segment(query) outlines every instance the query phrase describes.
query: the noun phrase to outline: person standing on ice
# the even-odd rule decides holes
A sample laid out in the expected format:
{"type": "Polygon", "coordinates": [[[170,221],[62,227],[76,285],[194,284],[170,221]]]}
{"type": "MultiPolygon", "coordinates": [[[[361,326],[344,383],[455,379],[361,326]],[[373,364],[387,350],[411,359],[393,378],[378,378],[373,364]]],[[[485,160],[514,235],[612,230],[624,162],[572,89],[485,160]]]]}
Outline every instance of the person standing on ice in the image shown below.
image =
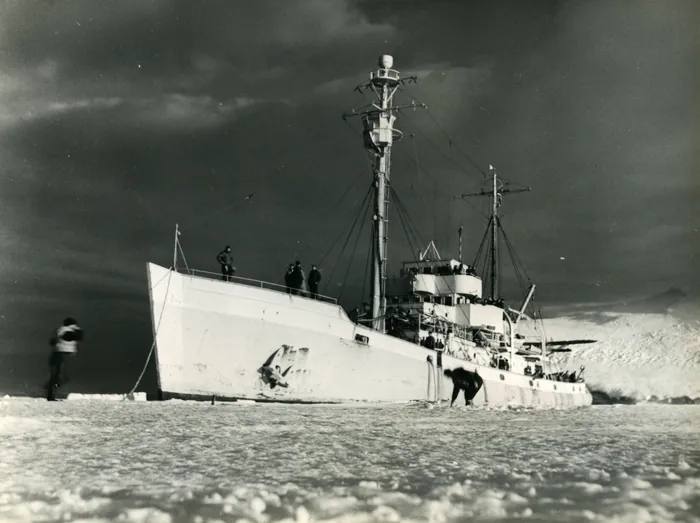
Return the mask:
{"type": "Polygon", "coordinates": [[[78,342],[82,341],[84,337],[84,333],[81,327],[77,323],[75,319],[68,317],[64,321],[62,326],[58,328],[51,340],[52,351],[49,359],[50,377],[47,387],[47,401],[55,401],[55,389],[63,385],[68,381],[67,372],[67,364],[68,360],[76,355],[78,342]]]}
{"type": "Polygon", "coordinates": [[[233,265],[233,258],[231,254],[231,248],[228,244],[217,256],[217,261],[221,264],[222,277],[223,281],[232,281],[232,277],[235,272],[235,268],[233,265]]]}

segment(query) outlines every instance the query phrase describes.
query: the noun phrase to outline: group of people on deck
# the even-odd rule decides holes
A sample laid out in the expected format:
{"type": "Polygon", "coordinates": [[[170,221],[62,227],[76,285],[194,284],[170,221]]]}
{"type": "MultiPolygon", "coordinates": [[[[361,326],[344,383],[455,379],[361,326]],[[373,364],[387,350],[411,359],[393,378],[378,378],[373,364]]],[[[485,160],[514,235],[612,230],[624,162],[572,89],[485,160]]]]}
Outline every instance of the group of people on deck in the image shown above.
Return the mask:
{"type": "Polygon", "coordinates": [[[426,274],[433,274],[446,276],[447,275],[464,275],[477,276],[477,274],[474,266],[469,266],[468,264],[460,263],[452,265],[448,264],[437,266],[427,266],[420,269],[416,267],[409,268],[409,271],[413,274],[417,274],[421,273],[426,274]]]}
{"type": "MultiPolygon", "coordinates": [[[[285,286],[289,294],[311,297],[313,299],[317,299],[319,295],[319,285],[322,278],[321,273],[316,265],[312,265],[307,279],[300,261],[296,261],[296,263],[290,263],[284,277],[285,286]],[[308,292],[306,289],[308,284],[308,292]]],[[[233,264],[233,257],[231,253],[231,246],[227,245],[216,257],[218,263],[220,264],[223,281],[232,281],[236,270],[233,264]]]]}
{"type": "Polygon", "coordinates": [[[321,274],[316,265],[312,265],[307,281],[300,261],[296,261],[295,265],[290,263],[284,277],[285,285],[289,294],[305,296],[307,292],[305,289],[305,283],[308,283],[308,295],[313,299],[317,299],[319,286],[321,279],[321,274]]]}

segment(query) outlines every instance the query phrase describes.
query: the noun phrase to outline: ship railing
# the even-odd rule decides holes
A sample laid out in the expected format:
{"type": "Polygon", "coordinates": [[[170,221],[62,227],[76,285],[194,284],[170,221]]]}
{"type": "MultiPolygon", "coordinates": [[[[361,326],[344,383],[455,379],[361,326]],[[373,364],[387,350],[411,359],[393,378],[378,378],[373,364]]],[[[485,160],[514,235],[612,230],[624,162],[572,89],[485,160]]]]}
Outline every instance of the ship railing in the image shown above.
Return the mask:
{"type": "MultiPolygon", "coordinates": [[[[248,278],[237,276],[229,276],[225,278],[230,282],[270,290],[282,293],[294,295],[301,298],[312,300],[320,301],[333,304],[337,304],[337,299],[320,294],[313,296],[308,290],[300,289],[290,289],[284,285],[248,278]]],[[[178,273],[215,280],[223,281],[224,277],[221,273],[217,273],[195,269],[177,269],[178,273]]]]}
{"type": "Polygon", "coordinates": [[[450,321],[444,318],[435,315],[422,313],[418,312],[418,320],[421,327],[427,330],[433,329],[435,333],[445,335],[448,330],[452,330],[452,335],[465,340],[471,341],[467,327],[450,321]]]}

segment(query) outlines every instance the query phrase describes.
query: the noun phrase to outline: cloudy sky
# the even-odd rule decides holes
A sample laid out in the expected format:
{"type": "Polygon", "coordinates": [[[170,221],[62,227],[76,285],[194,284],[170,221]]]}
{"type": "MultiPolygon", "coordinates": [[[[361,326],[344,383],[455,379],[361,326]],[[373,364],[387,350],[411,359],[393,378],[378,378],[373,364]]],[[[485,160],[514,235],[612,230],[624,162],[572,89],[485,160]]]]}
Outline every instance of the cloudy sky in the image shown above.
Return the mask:
{"type": "MultiPolygon", "coordinates": [[[[179,222],[188,265],[216,272],[215,254],[227,243],[232,244],[239,275],[279,282],[288,261],[319,262],[337,237],[343,242],[371,180],[360,138],[339,115],[370,100],[352,90],[366,79],[381,52],[395,55],[395,68],[420,79],[400,94],[400,103],[426,102],[430,111],[408,112],[397,123],[407,136],[394,150],[393,185],[424,241],[435,238],[444,254],[455,253],[459,223],[465,224],[465,257],[473,257],[484,229],[483,201],[457,202],[452,196],[477,189],[485,180],[479,170],[494,164],[503,177],[533,191],[506,198],[503,225],[538,289],[541,305],[609,301],[649,295],[675,285],[693,293],[700,285],[700,172],[697,155],[700,81],[697,67],[699,6],[694,0],[578,1],[348,0],[235,0],[199,2],[172,0],[44,0],[0,1],[0,376],[0,390],[37,389],[45,375],[49,335],[67,313],[76,316],[89,336],[74,371],[77,385],[103,391],[126,390],[138,375],[151,342],[145,262],[171,265],[173,226],[179,222]]],[[[353,306],[361,291],[366,245],[362,237],[348,279],[341,288],[352,250],[336,248],[323,262],[327,294],[343,294],[344,304],[353,306]]],[[[393,208],[390,253],[395,266],[411,252],[393,208]]]]}

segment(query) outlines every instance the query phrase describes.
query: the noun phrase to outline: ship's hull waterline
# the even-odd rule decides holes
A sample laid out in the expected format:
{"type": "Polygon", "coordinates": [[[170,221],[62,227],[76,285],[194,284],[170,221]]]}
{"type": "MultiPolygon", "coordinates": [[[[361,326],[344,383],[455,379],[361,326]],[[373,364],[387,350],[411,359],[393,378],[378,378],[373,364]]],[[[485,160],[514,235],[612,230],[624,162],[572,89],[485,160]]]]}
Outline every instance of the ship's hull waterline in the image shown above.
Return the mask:
{"type": "MultiPolygon", "coordinates": [[[[156,360],[159,388],[164,398],[175,397],[195,399],[241,399],[297,403],[403,402],[425,400],[429,389],[430,397],[434,399],[435,375],[440,380],[441,398],[450,401],[453,383],[427,362],[428,355],[435,361],[435,351],[353,324],[340,306],[253,286],[179,273],[148,262],[151,312],[156,343],[156,360]],[[281,381],[288,386],[271,386],[275,381],[263,380],[259,370],[274,353],[270,366],[286,374],[281,381]]],[[[558,407],[588,406],[593,399],[585,384],[540,380],[444,356],[443,367],[477,370],[483,379],[483,386],[472,402],[476,405],[504,406],[511,405],[558,407]]],[[[455,404],[465,404],[461,394],[455,404]]]]}

